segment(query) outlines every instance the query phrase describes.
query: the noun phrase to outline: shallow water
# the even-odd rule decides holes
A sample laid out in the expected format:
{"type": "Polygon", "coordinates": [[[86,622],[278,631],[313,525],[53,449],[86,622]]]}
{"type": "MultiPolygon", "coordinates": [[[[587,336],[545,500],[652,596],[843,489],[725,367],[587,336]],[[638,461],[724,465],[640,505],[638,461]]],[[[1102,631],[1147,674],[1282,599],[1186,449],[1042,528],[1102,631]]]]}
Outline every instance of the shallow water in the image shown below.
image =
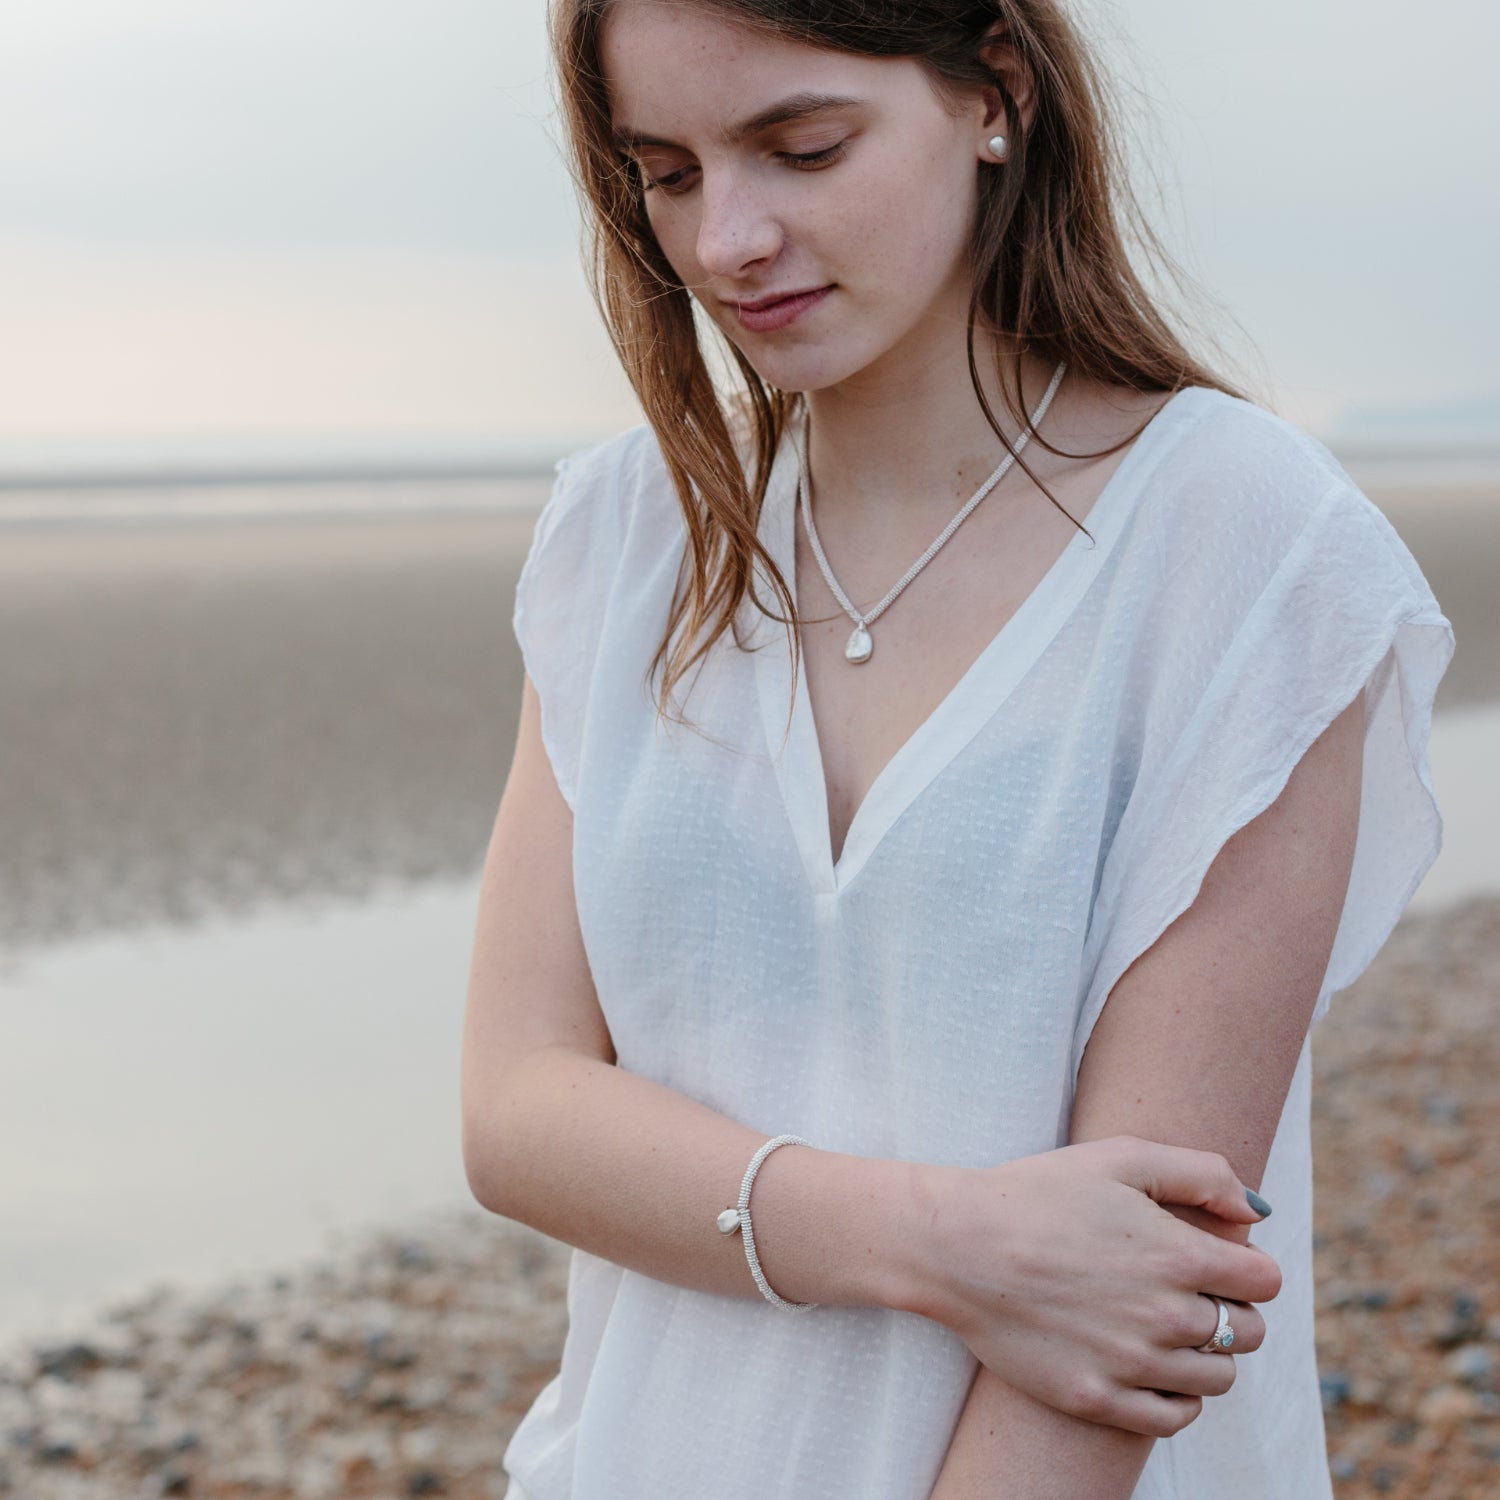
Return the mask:
{"type": "MultiPolygon", "coordinates": [[[[462,1012],[478,882],[465,879],[390,890],[357,904],[290,905],[245,917],[84,939],[26,954],[0,985],[0,1338],[58,1333],[104,1302],[168,1279],[192,1285],[295,1263],[328,1252],[343,1238],[470,1201],[461,1163],[458,1081],[462,1012]]],[[[1500,797],[1493,772],[1500,759],[1500,704],[1440,714],[1431,741],[1434,780],[1446,821],[1445,849],[1411,905],[1431,910],[1476,893],[1500,893],[1500,797]]]]}
{"type": "Polygon", "coordinates": [[[57,1329],[75,1313],[164,1279],[192,1282],[299,1261],[331,1247],[330,1233],[395,1223],[468,1200],[460,1149],[458,1085],[461,1022],[477,886],[465,881],[383,894],[357,906],[270,909],[250,918],[80,940],[30,954],[0,988],[0,1201],[0,1335],[57,1329]]]}
{"type": "Polygon", "coordinates": [[[1435,910],[1475,894],[1500,894],[1500,780],[1495,772],[1500,765],[1500,703],[1459,706],[1435,716],[1429,746],[1435,791],[1444,815],[1444,839],[1442,853],[1411,901],[1409,910],[1435,910]]]}

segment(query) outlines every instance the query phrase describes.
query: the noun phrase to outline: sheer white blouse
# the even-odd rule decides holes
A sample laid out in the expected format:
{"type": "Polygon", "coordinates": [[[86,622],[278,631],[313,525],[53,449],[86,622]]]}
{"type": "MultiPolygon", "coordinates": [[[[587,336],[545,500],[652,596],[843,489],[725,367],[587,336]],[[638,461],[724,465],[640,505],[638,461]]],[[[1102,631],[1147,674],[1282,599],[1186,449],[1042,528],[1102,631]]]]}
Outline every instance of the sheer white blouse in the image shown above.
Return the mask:
{"type": "MultiPolygon", "coordinates": [[[[513,624],[542,706],[543,741],[574,820],[574,872],[582,938],[620,1064],[769,1135],[790,1131],[832,1151],[978,1167],[1065,1144],[1073,1086],[1088,1035],[1117,979],[1192,901],[1220,846],[1275,799],[1305,750],[1364,686],[1368,693],[1361,818],[1353,874],[1316,1014],[1368,966],[1439,850],[1443,830],[1426,753],[1434,693],[1454,649],[1452,631],[1409,549],[1322,445],[1259,407],[1201,387],[1175,394],[1136,441],[1045,578],[875,781],[833,860],[821,759],[804,681],[792,685],[785,628],[746,608],[755,651],[720,640],[684,701],[701,734],[660,723],[643,675],[666,624],[685,528],[653,434],[641,427],[562,462],[519,582],[513,624]]],[[[946,1327],[907,1312],[831,1305],[804,1312],[683,1289],[574,1250],[562,1367],[521,1422],[504,1456],[512,1500],[927,1500],[977,1365],[946,1327]]],[[[1308,1051],[1305,1044],[1262,1187],[1275,1212],[1254,1234],[1285,1272],[1264,1348],[1240,1361],[1236,1386],[1179,1436],[1156,1443],[1135,1500],[1317,1500],[1330,1494],[1313,1338],[1308,1051]]],[[[794,581],[795,459],[788,441],[776,461],[759,529],[789,584],[794,581]]]]}

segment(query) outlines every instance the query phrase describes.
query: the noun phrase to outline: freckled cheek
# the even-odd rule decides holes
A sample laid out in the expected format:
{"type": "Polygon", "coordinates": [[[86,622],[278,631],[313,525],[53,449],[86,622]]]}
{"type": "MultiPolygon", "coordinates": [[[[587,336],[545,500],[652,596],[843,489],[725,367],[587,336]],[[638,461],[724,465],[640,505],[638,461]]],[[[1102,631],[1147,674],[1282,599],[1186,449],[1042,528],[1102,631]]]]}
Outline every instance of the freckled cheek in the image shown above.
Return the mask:
{"type": "Polygon", "coordinates": [[[819,261],[821,270],[832,278],[858,277],[889,258],[889,241],[896,223],[889,209],[890,183],[878,164],[869,160],[831,169],[828,175],[811,175],[799,186],[794,200],[789,202],[785,221],[790,241],[797,241],[819,261]]]}
{"type": "Polygon", "coordinates": [[[688,284],[702,279],[697,260],[698,219],[685,205],[667,204],[657,212],[648,214],[648,220],[660,248],[681,281],[688,284]]]}
{"type": "Polygon", "coordinates": [[[839,247],[839,265],[854,272],[899,275],[903,280],[922,279],[944,270],[967,245],[973,209],[972,187],[957,177],[950,159],[875,163],[857,179],[851,177],[836,206],[829,204],[807,222],[807,230],[825,248],[839,247]]]}
{"type": "Polygon", "coordinates": [[[928,258],[935,256],[949,259],[957,246],[966,244],[972,225],[976,201],[977,166],[960,157],[956,161],[951,151],[939,152],[907,179],[908,190],[900,206],[901,222],[913,227],[912,241],[921,245],[919,253],[928,258]]]}

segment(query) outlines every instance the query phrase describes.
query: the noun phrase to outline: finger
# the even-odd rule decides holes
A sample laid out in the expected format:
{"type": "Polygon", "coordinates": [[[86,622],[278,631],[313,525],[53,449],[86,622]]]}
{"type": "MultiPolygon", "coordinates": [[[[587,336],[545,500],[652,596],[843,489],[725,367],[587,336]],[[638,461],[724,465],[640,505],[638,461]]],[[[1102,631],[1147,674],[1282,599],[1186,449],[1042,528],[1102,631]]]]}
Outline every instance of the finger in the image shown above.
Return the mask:
{"type": "Polygon", "coordinates": [[[1130,1138],[1119,1138],[1127,1173],[1124,1179],[1159,1203],[1199,1207],[1233,1223],[1257,1224],[1266,1216],[1253,1206],[1245,1187],[1222,1155],[1130,1138]]]}
{"type": "Polygon", "coordinates": [[[1183,1222],[1220,1238],[1244,1245],[1250,1243],[1251,1225],[1232,1223],[1221,1217],[1204,1209],[1184,1205],[1162,1204],[1163,1208],[1183,1222]]]}
{"type": "MultiPolygon", "coordinates": [[[[1235,1354],[1254,1353],[1265,1340],[1265,1321],[1256,1308],[1225,1297],[1213,1297],[1209,1293],[1170,1297],[1150,1309],[1149,1324],[1154,1331],[1153,1347],[1159,1351],[1202,1350],[1219,1326],[1217,1308],[1220,1302],[1226,1307],[1235,1336],[1232,1348],[1235,1354]]],[[[1146,1384],[1151,1370],[1137,1370],[1135,1383],[1146,1384]]],[[[1153,1386],[1163,1384],[1153,1378],[1148,1381],[1153,1386]]]]}
{"type": "Polygon", "coordinates": [[[1180,1349],[1169,1351],[1160,1363],[1159,1372],[1152,1378],[1160,1382],[1156,1392],[1209,1398],[1226,1394],[1234,1384],[1236,1373],[1234,1357],[1227,1353],[1203,1353],[1192,1350],[1180,1349]]]}
{"type": "Polygon", "coordinates": [[[1267,1254],[1253,1247],[1240,1246],[1200,1234],[1200,1249],[1207,1247],[1197,1274],[1191,1281],[1196,1290],[1211,1286],[1218,1299],[1228,1302],[1253,1303],[1270,1302],[1280,1293],[1283,1275],[1276,1261],[1267,1254]]]}
{"type": "Polygon", "coordinates": [[[1169,1437],[1180,1431],[1201,1413],[1202,1396],[1117,1385],[1110,1382],[1088,1382],[1067,1392],[1046,1398],[1048,1404],[1065,1413],[1102,1426],[1113,1427],[1154,1437],[1169,1437]]]}
{"type": "Polygon", "coordinates": [[[1172,1437],[1198,1418],[1202,1410],[1203,1397],[1163,1391],[1133,1390],[1126,1389],[1117,1392],[1110,1400],[1108,1416],[1090,1416],[1089,1420],[1158,1438],[1172,1437]]]}
{"type": "MultiPolygon", "coordinates": [[[[1228,1311],[1230,1325],[1234,1332],[1233,1353],[1238,1354],[1252,1353],[1264,1344],[1266,1329],[1264,1318],[1254,1306],[1225,1297],[1216,1297],[1212,1294],[1202,1294],[1200,1299],[1214,1324],[1192,1348],[1200,1348],[1208,1342],[1217,1328],[1217,1307],[1221,1301],[1228,1311]]],[[[1200,1315],[1198,1321],[1200,1325],[1207,1319],[1200,1315]]]]}
{"type": "Polygon", "coordinates": [[[1222,1300],[1252,1303],[1271,1302],[1280,1292],[1283,1274],[1274,1258],[1255,1247],[1239,1245],[1178,1222],[1173,1224],[1172,1233],[1162,1244],[1165,1274],[1182,1290],[1197,1293],[1212,1287],[1222,1300]]]}

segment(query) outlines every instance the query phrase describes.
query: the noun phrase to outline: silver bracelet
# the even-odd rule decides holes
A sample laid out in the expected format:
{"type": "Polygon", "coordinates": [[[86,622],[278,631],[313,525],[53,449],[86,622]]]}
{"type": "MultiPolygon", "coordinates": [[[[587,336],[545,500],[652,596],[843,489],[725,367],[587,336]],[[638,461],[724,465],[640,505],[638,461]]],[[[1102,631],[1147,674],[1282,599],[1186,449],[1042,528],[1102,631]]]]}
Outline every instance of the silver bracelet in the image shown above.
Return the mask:
{"type": "Polygon", "coordinates": [[[780,1307],[794,1311],[808,1310],[820,1304],[794,1302],[780,1297],[769,1285],[762,1270],[754,1241],[749,1204],[753,1181],[763,1161],[777,1147],[788,1144],[809,1145],[808,1141],[794,1135],[783,1134],[766,1141],[754,1154],[742,1180],[737,1207],[724,1209],[717,1217],[717,1227],[725,1235],[741,1230],[746,1257],[753,1276],[764,1297],[780,1307]]]}

